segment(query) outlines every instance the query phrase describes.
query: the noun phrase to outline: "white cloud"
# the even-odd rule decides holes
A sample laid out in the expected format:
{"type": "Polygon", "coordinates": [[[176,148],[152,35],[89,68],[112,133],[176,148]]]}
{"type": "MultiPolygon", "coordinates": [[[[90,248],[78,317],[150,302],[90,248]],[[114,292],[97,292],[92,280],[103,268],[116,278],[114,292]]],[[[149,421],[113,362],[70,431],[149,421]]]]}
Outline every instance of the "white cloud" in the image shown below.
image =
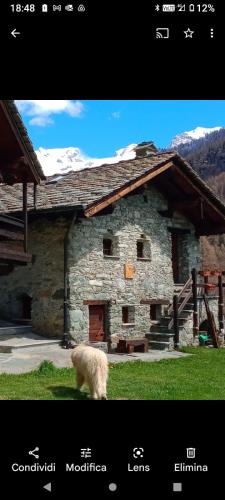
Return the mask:
{"type": "Polygon", "coordinates": [[[80,117],[84,110],[84,106],[82,102],[78,101],[64,100],[15,100],[16,104],[20,112],[26,115],[31,117],[30,123],[31,125],[44,126],[55,123],[51,117],[55,114],[66,113],[72,117],[80,117]]]}
{"type": "Polygon", "coordinates": [[[52,119],[47,116],[37,116],[33,118],[29,121],[30,125],[33,125],[45,127],[47,125],[53,124],[55,122],[52,119]]]}
{"type": "Polygon", "coordinates": [[[120,119],[121,115],[121,112],[119,111],[114,111],[116,112],[112,112],[112,117],[115,119],[120,119]]]}

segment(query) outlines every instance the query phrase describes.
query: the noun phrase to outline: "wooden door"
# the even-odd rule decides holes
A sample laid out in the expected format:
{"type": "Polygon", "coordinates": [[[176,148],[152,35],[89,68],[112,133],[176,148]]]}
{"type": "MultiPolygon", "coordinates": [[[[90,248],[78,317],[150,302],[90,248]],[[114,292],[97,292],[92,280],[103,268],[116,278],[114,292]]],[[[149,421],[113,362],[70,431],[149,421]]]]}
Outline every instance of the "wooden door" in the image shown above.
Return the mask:
{"type": "Polygon", "coordinates": [[[105,341],[105,305],[90,305],[89,308],[89,340],[94,342],[99,341],[99,342],[104,341],[105,341]]]}
{"type": "Polygon", "coordinates": [[[173,275],[174,283],[179,283],[180,278],[179,267],[179,235],[175,233],[171,233],[172,247],[172,263],[173,275]]]}

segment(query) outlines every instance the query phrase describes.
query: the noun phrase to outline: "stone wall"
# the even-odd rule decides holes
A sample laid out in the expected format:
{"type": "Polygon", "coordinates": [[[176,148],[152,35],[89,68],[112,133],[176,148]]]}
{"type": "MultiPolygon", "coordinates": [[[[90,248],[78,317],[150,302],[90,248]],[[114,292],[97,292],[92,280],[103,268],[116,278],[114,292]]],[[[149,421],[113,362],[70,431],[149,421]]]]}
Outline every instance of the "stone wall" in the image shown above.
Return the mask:
{"type": "Polygon", "coordinates": [[[61,336],[63,331],[63,309],[64,287],[64,246],[63,242],[66,228],[66,222],[62,219],[58,219],[55,223],[43,218],[38,221],[29,224],[29,240],[28,251],[33,254],[34,263],[21,267],[17,266],[12,273],[7,276],[0,276],[0,288],[5,292],[0,294],[0,317],[11,320],[20,318],[22,315],[22,300],[25,293],[32,298],[32,325],[35,332],[50,336],[61,336]]]}
{"type": "Polygon", "coordinates": [[[144,336],[150,330],[150,305],[139,305],[142,299],[157,299],[162,298],[172,300],[174,288],[171,257],[171,235],[167,228],[172,227],[190,229],[190,234],[185,235],[186,246],[183,244],[184,260],[184,268],[188,277],[192,267],[199,267],[199,243],[194,234],[194,229],[191,223],[176,212],[171,220],[159,214],[158,210],[168,209],[167,202],[153,186],[147,188],[144,195],[137,194],[122,199],[116,203],[113,214],[80,220],[74,227],[70,236],[69,265],[69,286],[70,294],[69,303],[70,333],[76,341],[87,341],[89,337],[89,307],[82,302],[89,300],[104,300],[109,301],[106,321],[108,334],[114,339],[131,336],[144,336]],[[116,239],[117,256],[103,256],[103,239],[108,236],[116,239]],[[150,247],[150,257],[145,259],[137,259],[137,241],[142,237],[146,238],[150,247]],[[123,325],[122,320],[122,306],[135,306],[135,320],[134,324],[123,325]],[[135,269],[133,279],[124,279],[124,264],[131,264],[135,269]]]}

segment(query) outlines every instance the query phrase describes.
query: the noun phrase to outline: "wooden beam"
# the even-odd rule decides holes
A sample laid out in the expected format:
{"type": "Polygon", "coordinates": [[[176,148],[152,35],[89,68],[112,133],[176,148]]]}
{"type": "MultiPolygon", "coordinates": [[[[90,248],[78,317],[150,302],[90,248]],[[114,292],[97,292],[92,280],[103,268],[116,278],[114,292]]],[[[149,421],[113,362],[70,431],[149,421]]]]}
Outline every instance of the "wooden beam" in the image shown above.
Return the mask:
{"type": "Polygon", "coordinates": [[[181,234],[179,235],[186,234],[190,234],[191,232],[191,230],[190,229],[182,228],[171,227],[167,227],[167,229],[170,233],[177,234],[181,234]]]}
{"type": "Polygon", "coordinates": [[[31,262],[32,260],[32,255],[30,254],[24,253],[21,249],[15,248],[16,249],[11,249],[0,243],[0,259],[2,259],[8,261],[13,261],[31,262]]]}
{"type": "Polygon", "coordinates": [[[24,252],[27,253],[27,247],[28,229],[28,223],[27,204],[27,184],[25,181],[23,184],[23,207],[24,225],[24,252]]]}
{"type": "Polygon", "coordinates": [[[195,338],[199,330],[198,317],[198,304],[197,285],[197,272],[195,268],[193,268],[191,273],[192,275],[192,286],[193,306],[193,335],[195,338]]]}
{"type": "Polygon", "coordinates": [[[207,204],[223,218],[225,224],[225,217],[219,209],[215,206],[213,202],[211,202],[207,196],[208,195],[203,194],[201,189],[196,186],[190,179],[187,174],[184,173],[180,168],[175,165],[174,166],[174,171],[176,172],[186,180],[186,182],[189,182],[194,189],[194,190],[198,192],[201,198],[206,201],[207,204]]]}
{"type": "Polygon", "coordinates": [[[10,240],[14,240],[23,241],[24,237],[23,233],[21,232],[17,232],[9,231],[0,227],[0,236],[4,237],[5,238],[10,240]]]}
{"type": "Polygon", "coordinates": [[[1,223],[12,225],[14,226],[23,228],[24,226],[24,225],[23,221],[20,220],[9,216],[1,215],[0,216],[0,223],[3,222],[1,223]]]}
{"type": "Polygon", "coordinates": [[[219,323],[220,331],[223,331],[224,334],[224,299],[223,286],[222,277],[220,274],[218,277],[219,299],[218,304],[218,309],[219,323]]]}
{"type": "Polygon", "coordinates": [[[85,210],[84,214],[86,217],[90,217],[94,215],[109,205],[113,203],[139,187],[150,180],[172,167],[174,163],[166,161],[163,165],[152,168],[150,172],[139,177],[137,180],[129,182],[129,185],[126,184],[125,186],[119,189],[116,193],[108,195],[104,200],[101,199],[100,201],[96,202],[90,207],[85,210]]]}
{"type": "Polygon", "coordinates": [[[84,300],[83,303],[83,305],[104,305],[109,303],[109,300],[84,300]]]}
{"type": "Polygon", "coordinates": [[[173,300],[173,315],[174,333],[174,347],[175,349],[179,347],[179,329],[178,304],[178,296],[176,295],[174,295],[173,300]]]}
{"type": "Polygon", "coordinates": [[[207,236],[221,234],[225,234],[225,222],[224,225],[218,225],[217,227],[216,222],[214,226],[208,225],[202,224],[204,225],[199,224],[197,225],[195,234],[197,235],[195,236],[207,236]]]}
{"type": "Polygon", "coordinates": [[[0,251],[8,252],[9,254],[20,253],[24,253],[22,245],[20,243],[10,242],[0,241],[0,251]]]}

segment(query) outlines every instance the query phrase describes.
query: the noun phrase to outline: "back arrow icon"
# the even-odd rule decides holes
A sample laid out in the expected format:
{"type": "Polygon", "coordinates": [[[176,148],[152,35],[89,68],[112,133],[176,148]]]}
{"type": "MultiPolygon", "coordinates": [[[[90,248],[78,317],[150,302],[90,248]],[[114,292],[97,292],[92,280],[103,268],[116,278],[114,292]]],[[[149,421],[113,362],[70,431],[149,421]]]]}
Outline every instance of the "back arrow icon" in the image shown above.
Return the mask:
{"type": "Polygon", "coordinates": [[[12,36],[16,38],[17,37],[15,36],[20,34],[20,32],[17,32],[15,28],[11,33],[11,35],[14,35],[12,36]]]}

